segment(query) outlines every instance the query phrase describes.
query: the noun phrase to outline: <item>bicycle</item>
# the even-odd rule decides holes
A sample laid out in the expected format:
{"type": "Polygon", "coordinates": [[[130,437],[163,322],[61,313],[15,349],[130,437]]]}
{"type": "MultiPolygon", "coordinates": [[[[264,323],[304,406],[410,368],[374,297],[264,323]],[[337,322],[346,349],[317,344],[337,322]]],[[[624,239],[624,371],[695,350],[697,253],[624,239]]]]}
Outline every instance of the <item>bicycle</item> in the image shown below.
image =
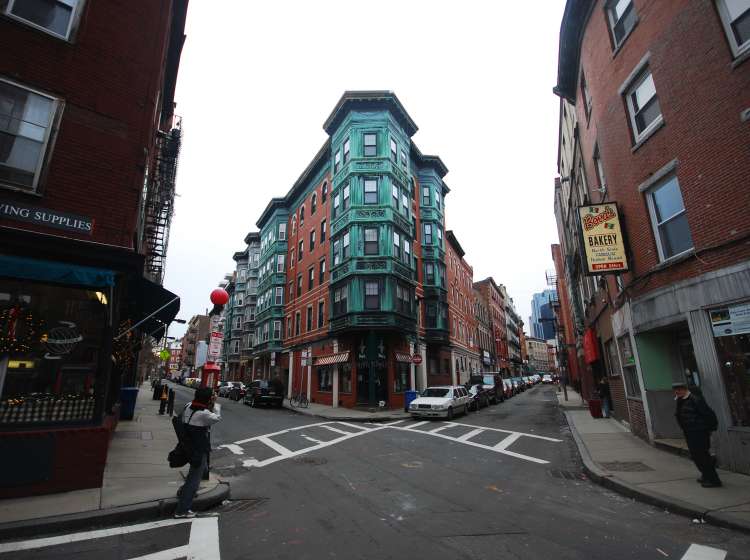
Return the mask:
{"type": "Polygon", "coordinates": [[[306,393],[301,390],[292,396],[292,399],[290,400],[290,404],[292,407],[303,408],[308,408],[309,402],[306,393]]]}

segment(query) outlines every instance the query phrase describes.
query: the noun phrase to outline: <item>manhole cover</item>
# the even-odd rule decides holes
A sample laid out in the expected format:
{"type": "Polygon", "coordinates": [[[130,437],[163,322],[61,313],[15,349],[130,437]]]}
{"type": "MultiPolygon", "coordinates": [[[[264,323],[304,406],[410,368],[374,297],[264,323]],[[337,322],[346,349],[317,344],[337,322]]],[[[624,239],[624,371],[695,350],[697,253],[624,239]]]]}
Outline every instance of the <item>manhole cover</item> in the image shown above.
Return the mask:
{"type": "Polygon", "coordinates": [[[321,465],[327,463],[326,458],[318,457],[298,456],[293,459],[294,462],[298,464],[309,465],[321,465]]]}
{"type": "Polygon", "coordinates": [[[557,469],[553,469],[548,471],[548,472],[552,477],[557,478],[571,480],[586,480],[585,475],[581,473],[577,473],[569,471],[557,469]]]}
{"type": "Polygon", "coordinates": [[[654,469],[641,462],[624,462],[616,461],[614,462],[605,462],[601,463],[601,466],[610,471],[617,472],[640,472],[653,471],[654,469]]]}
{"type": "Polygon", "coordinates": [[[222,513],[243,512],[248,511],[254,508],[265,500],[264,498],[254,498],[256,499],[232,500],[221,506],[220,511],[222,513]]]}

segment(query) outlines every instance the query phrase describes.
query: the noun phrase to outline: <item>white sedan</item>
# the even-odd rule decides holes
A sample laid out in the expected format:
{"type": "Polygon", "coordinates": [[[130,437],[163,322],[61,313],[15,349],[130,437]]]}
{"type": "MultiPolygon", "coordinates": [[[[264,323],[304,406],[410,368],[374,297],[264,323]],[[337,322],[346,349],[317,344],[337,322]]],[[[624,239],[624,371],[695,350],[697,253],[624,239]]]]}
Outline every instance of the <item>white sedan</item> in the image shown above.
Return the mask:
{"type": "Polygon", "coordinates": [[[444,417],[449,420],[453,418],[454,414],[461,412],[466,413],[470,402],[470,397],[466,388],[462,386],[436,386],[426,388],[419,397],[412,401],[409,406],[409,412],[414,418],[425,417],[444,417]]]}

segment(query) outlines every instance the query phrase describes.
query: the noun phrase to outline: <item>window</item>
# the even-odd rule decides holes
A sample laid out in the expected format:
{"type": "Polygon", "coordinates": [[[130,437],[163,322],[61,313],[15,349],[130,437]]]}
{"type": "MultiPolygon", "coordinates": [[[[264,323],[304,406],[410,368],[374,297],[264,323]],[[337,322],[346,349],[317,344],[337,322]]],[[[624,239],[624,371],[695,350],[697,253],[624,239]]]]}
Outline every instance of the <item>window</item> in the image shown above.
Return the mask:
{"type": "Polygon", "coordinates": [[[326,239],[326,219],[321,222],[320,232],[321,230],[320,237],[320,243],[324,243],[326,239]]]}
{"type": "Polygon", "coordinates": [[[378,281],[365,281],[365,295],[364,308],[367,310],[376,310],[380,308],[380,291],[379,289],[380,285],[378,281]]]}
{"type": "Polygon", "coordinates": [[[286,236],[287,224],[285,223],[280,223],[279,225],[278,234],[278,238],[281,242],[282,241],[286,240],[286,236]]]}
{"type": "Polygon", "coordinates": [[[365,228],[364,233],[364,255],[375,255],[379,254],[378,239],[378,232],[377,228],[365,228]]]}
{"type": "Polygon", "coordinates": [[[249,321],[255,321],[255,317],[256,307],[254,306],[248,308],[247,319],[249,321]]]}
{"type": "Polygon", "coordinates": [[[397,209],[399,208],[399,190],[397,186],[396,185],[392,185],[392,194],[394,207],[397,209]]]}
{"type": "Polygon", "coordinates": [[[345,164],[349,161],[350,157],[350,141],[348,137],[344,142],[343,145],[343,163],[345,164]]]}
{"type": "Polygon", "coordinates": [[[692,249],[693,243],[677,178],[674,174],[664,182],[647,191],[646,195],[660,260],[665,260],[692,249]]]}
{"type": "Polygon", "coordinates": [[[636,142],[640,141],[658,125],[662,122],[662,116],[651,71],[647,68],[636,80],[626,93],[626,98],[631,121],[631,124],[636,142]]]}
{"type": "Polygon", "coordinates": [[[322,328],[324,324],[324,304],[323,300],[318,302],[317,319],[317,328],[322,328]]]}
{"type": "Polygon", "coordinates": [[[315,214],[317,206],[317,193],[313,193],[311,200],[311,210],[310,214],[313,215],[315,214]]]}
{"type": "Polygon", "coordinates": [[[301,264],[302,258],[305,253],[305,242],[301,240],[297,246],[297,258],[301,264]]]}
{"type": "Polygon", "coordinates": [[[292,248],[290,251],[290,268],[293,268],[295,265],[295,250],[292,248]]]}
{"type": "Polygon", "coordinates": [[[287,338],[291,338],[292,333],[291,328],[292,330],[292,325],[291,316],[287,316],[286,320],[287,328],[287,338]]]}
{"type": "Polygon", "coordinates": [[[319,267],[319,284],[321,284],[324,282],[325,274],[326,263],[325,258],[320,260],[319,267]]]}
{"type": "Polygon", "coordinates": [[[310,232],[309,241],[309,249],[311,253],[314,250],[315,244],[316,231],[313,228],[310,232]]]}
{"type": "Polygon", "coordinates": [[[305,213],[305,206],[303,205],[300,209],[300,213],[299,222],[300,226],[304,225],[305,213]]]}
{"type": "Polygon", "coordinates": [[[622,372],[620,365],[619,358],[617,354],[617,349],[614,338],[612,339],[605,344],[606,352],[606,357],[609,376],[620,376],[622,372]]]}
{"type": "Polygon", "coordinates": [[[294,235],[296,234],[296,226],[297,220],[296,215],[292,217],[292,225],[291,234],[294,235]]]}
{"type": "Polygon", "coordinates": [[[297,294],[297,297],[300,297],[302,293],[302,276],[300,273],[297,277],[297,286],[296,290],[297,294]]]}
{"type": "Polygon", "coordinates": [[[397,303],[397,310],[402,313],[411,314],[410,301],[410,289],[401,285],[397,283],[396,287],[397,303]]]}
{"type": "Polygon", "coordinates": [[[301,315],[299,311],[295,313],[295,336],[299,336],[300,334],[301,320],[301,315]]]}
{"type": "Polygon", "coordinates": [[[342,255],[344,259],[348,258],[350,255],[350,234],[351,233],[347,232],[343,235],[342,245],[343,249],[342,250],[342,255]]]}
{"type": "Polygon", "coordinates": [[[637,16],[633,5],[632,0],[611,0],[606,6],[606,10],[615,49],[619,47],[633,28],[637,20],[637,16]]]}
{"type": "Polygon", "coordinates": [[[438,241],[438,246],[441,247],[443,246],[442,240],[443,242],[442,235],[442,228],[439,227],[439,226],[435,228],[437,233],[438,241]]]}
{"type": "Polygon", "coordinates": [[[36,27],[68,40],[75,20],[75,11],[81,7],[83,2],[79,0],[15,0],[0,8],[4,12],[12,17],[23,21],[36,27]]]}
{"type": "Polygon", "coordinates": [[[618,339],[618,343],[620,351],[620,360],[625,384],[626,392],[629,397],[641,398],[641,391],[639,382],[637,376],[637,371],[635,362],[635,358],[633,354],[629,335],[627,334],[618,339]]]}
{"type": "MultiPolygon", "coordinates": [[[[28,191],[36,191],[50,138],[53,123],[59,104],[55,98],[36,93],[0,79],[0,132],[2,139],[0,146],[0,182],[28,191]]],[[[30,7],[38,2],[18,2],[15,4],[30,7]]]]}
{"type": "Polygon", "coordinates": [[[241,329],[242,327],[242,318],[241,316],[237,316],[235,322],[235,329],[241,329]]]}
{"type": "Polygon", "coordinates": [[[422,190],[422,205],[427,207],[430,203],[430,191],[429,187],[423,187],[422,190]]]}
{"type": "Polygon", "coordinates": [[[396,369],[394,375],[394,392],[401,393],[409,389],[410,369],[410,364],[402,362],[396,362],[396,369]]]}
{"type": "Polygon", "coordinates": [[[285,255],[281,254],[277,255],[277,261],[276,272],[278,273],[282,273],[284,272],[285,264],[285,255]]]}
{"type": "Polygon", "coordinates": [[[333,246],[333,266],[337,266],[340,262],[341,258],[340,257],[340,239],[339,241],[338,239],[334,241],[333,246]]]}
{"type": "Polygon", "coordinates": [[[581,71],[581,78],[580,82],[581,94],[584,101],[584,107],[586,118],[589,119],[591,114],[592,100],[589,90],[587,86],[585,78],[585,74],[581,71]]]}
{"type": "Polygon", "coordinates": [[[750,0],[718,0],[717,5],[733,54],[736,57],[750,50],[750,0]]]}
{"type": "Polygon", "coordinates": [[[312,329],[313,319],[312,314],[313,316],[313,310],[312,306],[307,306],[306,311],[306,332],[310,332],[312,329]]]}
{"type": "Polygon", "coordinates": [[[315,268],[314,266],[308,269],[308,290],[312,290],[314,286],[315,268]]]}
{"type": "Polygon", "coordinates": [[[599,181],[599,188],[601,195],[603,201],[606,196],[606,181],[603,168],[599,151],[598,146],[594,150],[593,158],[598,181],[599,181]]]}
{"type": "Polygon", "coordinates": [[[390,141],[390,151],[391,159],[394,163],[398,163],[398,150],[396,142],[392,139],[390,141]]]}
{"type": "Polygon", "coordinates": [[[346,184],[343,188],[343,204],[342,209],[345,210],[349,208],[350,204],[350,188],[349,184],[346,184]]]}
{"type": "Polygon", "coordinates": [[[294,300],[294,285],[293,281],[289,281],[289,300],[290,302],[294,300]]]}
{"type": "Polygon", "coordinates": [[[282,305],[283,303],[283,287],[275,287],[275,300],[274,305],[282,305]]]}
{"type": "Polygon", "coordinates": [[[409,239],[404,239],[403,261],[408,265],[411,265],[410,243],[409,239]]]}
{"type": "Polygon", "coordinates": [[[364,179],[364,204],[378,204],[378,188],[376,179],[364,179]]]}
{"type": "Polygon", "coordinates": [[[320,392],[331,392],[333,389],[333,371],[331,366],[322,366],[316,368],[318,385],[317,386],[317,390],[320,392]]]}
{"type": "Polygon", "coordinates": [[[337,150],[335,154],[334,161],[334,173],[338,172],[341,166],[341,150],[337,150]]]}
{"type": "Polygon", "coordinates": [[[401,210],[404,215],[408,216],[408,198],[406,194],[405,193],[401,193],[401,200],[402,206],[401,210]]]}
{"type": "Polygon", "coordinates": [[[434,270],[434,265],[431,263],[425,263],[425,283],[434,284],[435,277],[434,270]]]}
{"type": "Polygon", "coordinates": [[[399,233],[394,231],[393,234],[393,256],[396,258],[400,258],[400,252],[401,248],[400,243],[400,237],[399,233]]]}
{"type": "Polygon", "coordinates": [[[232,354],[236,354],[239,353],[239,340],[236,340],[232,341],[232,354]]]}
{"type": "Polygon", "coordinates": [[[277,340],[281,339],[282,335],[282,324],[280,320],[275,320],[273,323],[273,339],[277,340]]]}
{"type": "Polygon", "coordinates": [[[339,315],[347,312],[348,286],[343,286],[334,290],[334,314],[339,315]]]}
{"type": "Polygon", "coordinates": [[[401,164],[403,167],[407,167],[407,160],[406,153],[403,149],[400,151],[401,159],[401,164]]]}
{"type": "Polygon", "coordinates": [[[335,218],[338,212],[340,204],[340,196],[338,192],[334,197],[333,208],[332,216],[335,218]]]}
{"type": "Polygon", "coordinates": [[[321,196],[322,203],[325,203],[327,199],[328,189],[328,187],[327,182],[324,182],[322,187],[321,196]]]}
{"type": "Polygon", "coordinates": [[[437,189],[435,191],[435,204],[438,209],[440,209],[441,205],[441,196],[440,191],[441,190],[437,189]]]}
{"type": "Polygon", "coordinates": [[[269,339],[269,323],[265,323],[263,326],[263,339],[264,341],[268,341],[269,339]]]}
{"type": "Polygon", "coordinates": [[[432,224],[428,223],[424,223],[424,244],[427,245],[432,245],[432,224]]]}
{"type": "Polygon", "coordinates": [[[364,133],[364,157],[373,157],[377,155],[377,138],[375,133],[364,133]]]}

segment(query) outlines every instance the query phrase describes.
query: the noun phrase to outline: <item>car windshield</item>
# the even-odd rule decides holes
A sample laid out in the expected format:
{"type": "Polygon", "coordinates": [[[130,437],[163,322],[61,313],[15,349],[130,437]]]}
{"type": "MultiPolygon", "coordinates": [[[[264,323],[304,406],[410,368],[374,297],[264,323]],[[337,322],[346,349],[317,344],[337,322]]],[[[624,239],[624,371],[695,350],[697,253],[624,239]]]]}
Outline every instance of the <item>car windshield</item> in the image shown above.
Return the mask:
{"type": "Polygon", "coordinates": [[[421,397],[447,397],[450,393],[450,389],[446,388],[428,388],[423,391],[421,397]]]}
{"type": "Polygon", "coordinates": [[[242,385],[242,383],[240,382],[232,382],[232,384],[231,385],[235,387],[241,387],[242,385]]]}
{"type": "Polygon", "coordinates": [[[483,383],[487,385],[494,385],[494,376],[490,375],[486,375],[484,376],[483,377],[483,383]]]}

